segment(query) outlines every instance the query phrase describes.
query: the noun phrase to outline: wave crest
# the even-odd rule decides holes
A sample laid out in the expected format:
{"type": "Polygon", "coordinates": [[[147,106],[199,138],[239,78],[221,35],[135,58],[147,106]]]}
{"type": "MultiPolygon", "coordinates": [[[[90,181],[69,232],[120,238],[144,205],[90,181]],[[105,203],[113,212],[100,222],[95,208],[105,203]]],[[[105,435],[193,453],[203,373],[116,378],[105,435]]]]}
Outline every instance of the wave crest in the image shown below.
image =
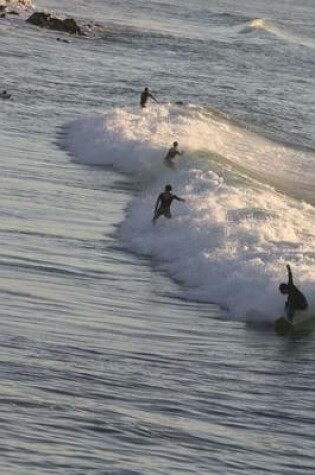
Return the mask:
{"type": "Polygon", "coordinates": [[[311,48],[315,48],[315,42],[311,39],[295,33],[289,28],[286,26],[277,24],[276,22],[265,19],[257,18],[252,20],[251,20],[249,24],[244,27],[241,31],[241,33],[248,33],[260,31],[264,31],[269,33],[283,40],[291,42],[305,46],[311,48]]]}
{"type": "Polygon", "coordinates": [[[314,207],[279,194],[271,187],[257,179],[251,179],[251,170],[261,174],[261,168],[273,175],[276,160],[278,180],[286,171],[288,154],[296,165],[298,152],[272,143],[264,138],[242,129],[218,114],[193,107],[152,106],[146,110],[118,108],[105,114],[75,121],[68,126],[64,144],[80,163],[110,165],[121,171],[131,173],[139,184],[139,194],[131,201],[126,218],[121,227],[121,238],[125,246],[133,252],[153,257],[172,277],[185,285],[184,298],[216,303],[229,308],[232,315],[242,319],[252,309],[263,311],[271,319],[280,314],[284,302],[278,291],[278,283],[286,278],[285,264],[290,261],[308,299],[315,295],[315,256],[313,249],[315,222],[314,207]],[[157,196],[166,183],[172,183],[175,193],[186,198],[186,203],[175,203],[173,209],[174,219],[170,221],[160,219],[154,228],[151,223],[153,206],[157,196]],[[163,166],[163,157],[172,140],[177,140],[185,152],[175,172],[163,166]]]}

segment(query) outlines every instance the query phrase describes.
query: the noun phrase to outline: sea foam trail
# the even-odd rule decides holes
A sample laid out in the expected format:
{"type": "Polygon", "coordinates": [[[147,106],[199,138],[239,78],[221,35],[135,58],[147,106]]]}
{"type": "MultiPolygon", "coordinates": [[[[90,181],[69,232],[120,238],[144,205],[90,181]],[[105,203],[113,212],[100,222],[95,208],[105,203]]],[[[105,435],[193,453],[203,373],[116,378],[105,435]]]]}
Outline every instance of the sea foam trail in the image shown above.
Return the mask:
{"type": "Polygon", "coordinates": [[[289,42],[294,43],[314,49],[315,47],[315,41],[312,39],[295,33],[289,28],[287,26],[281,25],[271,20],[259,18],[254,19],[247,25],[241,30],[241,33],[249,33],[257,31],[265,31],[281,39],[289,42]]]}
{"type": "Polygon", "coordinates": [[[271,319],[280,314],[283,307],[283,298],[278,291],[278,283],[287,279],[285,264],[290,261],[297,280],[313,306],[315,290],[315,258],[314,249],[315,210],[311,205],[276,192],[268,181],[275,173],[275,161],[279,186],[292,176],[292,167],[299,161],[297,179],[308,182],[308,173],[311,162],[308,154],[279,145],[239,126],[216,113],[192,107],[159,106],[144,110],[129,108],[111,110],[103,115],[84,117],[69,124],[64,144],[78,162],[87,164],[110,165],[120,171],[132,174],[139,187],[139,192],[129,205],[125,222],[121,225],[121,238],[128,249],[151,257],[186,289],[182,291],[184,298],[217,303],[226,308],[237,318],[244,318],[250,310],[259,310],[271,319]],[[186,198],[186,203],[174,202],[173,207],[174,220],[169,221],[161,218],[154,227],[151,222],[152,211],[156,197],[166,183],[172,183],[175,193],[186,198]],[[168,146],[177,139],[186,154],[179,159],[176,171],[165,169],[163,158],[168,146]]]}

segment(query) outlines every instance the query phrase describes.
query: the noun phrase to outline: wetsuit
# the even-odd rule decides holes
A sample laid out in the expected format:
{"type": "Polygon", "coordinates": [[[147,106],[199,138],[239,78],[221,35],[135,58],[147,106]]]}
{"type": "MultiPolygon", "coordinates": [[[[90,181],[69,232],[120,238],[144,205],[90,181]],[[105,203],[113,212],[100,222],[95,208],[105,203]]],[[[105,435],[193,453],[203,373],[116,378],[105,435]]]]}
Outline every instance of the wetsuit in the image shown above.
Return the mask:
{"type": "Polygon", "coordinates": [[[156,204],[153,221],[154,221],[163,215],[167,218],[171,218],[172,216],[170,211],[170,207],[173,200],[184,201],[183,199],[178,197],[170,192],[166,191],[165,191],[159,194],[156,204]]]}
{"type": "Polygon", "coordinates": [[[167,154],[164,159],[165,164],[170,167],[174,168],[174,164],[173,159],[174,159],[176,155],[181,155],[181,153],[177,150],[178,149],[174,146],[170,148],[167,154]]]}
{"type": "Polygon", "coordinates": [[[140,104],[142,108],[146,107],[146,103],[147,103],[149,97],[150,97],[156,102],[157,102],[156,100],[148,90],[145,90],[141,93],[140,104]]]}
{"type": "Polygon", "coordinates": [[[293,280],[292,273],[290,269],[288,269],[288,275],[289,277],[287,287],[288,285],[288,297],[285,306],[286,312],[289,320],[292,321],[294,314],[296,310],[306,310],[308,307],[308,303],[305,297],[301,291],[294,285],[293,280]]]}

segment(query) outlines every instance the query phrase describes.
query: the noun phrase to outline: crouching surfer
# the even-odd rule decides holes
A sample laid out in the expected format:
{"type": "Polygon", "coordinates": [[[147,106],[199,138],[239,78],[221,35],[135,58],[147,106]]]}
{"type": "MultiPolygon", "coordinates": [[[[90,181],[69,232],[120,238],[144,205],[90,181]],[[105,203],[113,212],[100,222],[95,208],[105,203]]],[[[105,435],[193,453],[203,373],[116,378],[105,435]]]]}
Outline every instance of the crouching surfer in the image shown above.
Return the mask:
{"type": "Polygon", "coordinates": [[[306,310],[308,307],[308,303],[305,297],[301,291],[294,285],[293,280],[292,272],[290,266],[291,265],[287,265],[288,275],[288,284],[282,283],[279,286],[279,291],[284,295],[289,295],[285,304],[285,309],[288,320],[292,322],[296,310],[306,310]]]}
{"type": "Polygon", "coordinates": [[[170,185],[166,185],[165,188],[164,192],[160,193],[157,199],[154,211],[154,215],[152,221],[154,224],[160,216],[164,216],[167,218],[172,218],[170,207],[173,200],[184,202],[185,200],[175,195],[171,192],[172,188],[172,186],[170,185]]]}

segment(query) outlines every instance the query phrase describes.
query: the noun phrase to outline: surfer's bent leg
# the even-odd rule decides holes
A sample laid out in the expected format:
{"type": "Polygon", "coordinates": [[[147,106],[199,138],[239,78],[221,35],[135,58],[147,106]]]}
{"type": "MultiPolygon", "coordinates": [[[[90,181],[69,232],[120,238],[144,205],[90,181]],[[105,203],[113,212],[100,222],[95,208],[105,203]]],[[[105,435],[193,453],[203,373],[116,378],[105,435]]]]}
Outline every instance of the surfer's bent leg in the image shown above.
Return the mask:
{"type": "Polygon", "coordinates": [[[158,208],[155,212],[152,221],[154,224],[155,222],[160,216],[164,215],[164,209],[162,208],[158,208]]]}

